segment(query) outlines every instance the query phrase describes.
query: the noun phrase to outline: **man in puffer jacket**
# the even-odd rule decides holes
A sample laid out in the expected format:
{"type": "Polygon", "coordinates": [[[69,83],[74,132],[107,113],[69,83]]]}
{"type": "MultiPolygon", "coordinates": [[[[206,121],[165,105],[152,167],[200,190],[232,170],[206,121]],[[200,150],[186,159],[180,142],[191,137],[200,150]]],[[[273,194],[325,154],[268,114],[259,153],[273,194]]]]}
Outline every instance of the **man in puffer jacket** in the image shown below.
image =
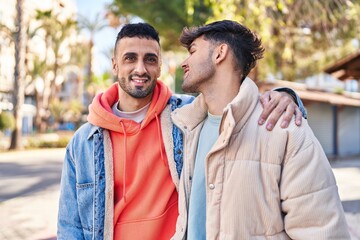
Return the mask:
{"type": "Polygon", "coordinates": [[[334,176],[332,170],[321,146],[306,121],[299,128],[291,122],[289,128],[283,129],[278,125],[270,132],[255,122],[262,109],[257,86],[247,75],[263,55],[264,50],[258,37],[250,30],[237,22],[226,20],[206,25],[198,28],[184,29],[179,41],[189,50],[189,55],[182,64],[184,74],[183,91],[201,93],[192,103],[175,110],[172,114],[173,121],[184,133],[184,163],[179,186],[179,214],[176,233],[173,239],[204,240],[256,240],[286,240],[290,239],[317,240],[333,239],[342,240],[350,239],[334,176]]]}

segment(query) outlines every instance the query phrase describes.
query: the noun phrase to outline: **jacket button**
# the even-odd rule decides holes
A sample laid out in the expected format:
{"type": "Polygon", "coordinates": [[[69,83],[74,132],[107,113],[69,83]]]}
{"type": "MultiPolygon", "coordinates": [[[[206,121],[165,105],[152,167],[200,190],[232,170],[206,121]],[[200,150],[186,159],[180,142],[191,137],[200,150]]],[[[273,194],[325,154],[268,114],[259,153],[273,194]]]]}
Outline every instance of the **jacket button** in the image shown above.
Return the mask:
{"type": "Polygon", "coordinates": [[[210,185],[209,183],[209,187],[212,191],[215,187],[215,185],[211,183],[210,185]]]}

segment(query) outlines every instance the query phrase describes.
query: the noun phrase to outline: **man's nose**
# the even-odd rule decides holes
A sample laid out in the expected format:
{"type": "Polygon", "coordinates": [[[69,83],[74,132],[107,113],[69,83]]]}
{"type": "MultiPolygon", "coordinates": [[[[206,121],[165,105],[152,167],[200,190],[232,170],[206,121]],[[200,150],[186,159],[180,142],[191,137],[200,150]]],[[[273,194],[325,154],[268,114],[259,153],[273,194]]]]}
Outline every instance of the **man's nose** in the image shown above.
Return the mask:
{"type": "Polygon", "coordinates": [[[182,69],[185,69],[187,65],[186,60],[186,59],[180,64],[182,65],[180,65],[182,69]]]}
{"type": "Polygon", "coordinates": [[[135,73],[141,75],[147,72],[145,65],[142,61],[138,61],[135,67],[135,73]]]}

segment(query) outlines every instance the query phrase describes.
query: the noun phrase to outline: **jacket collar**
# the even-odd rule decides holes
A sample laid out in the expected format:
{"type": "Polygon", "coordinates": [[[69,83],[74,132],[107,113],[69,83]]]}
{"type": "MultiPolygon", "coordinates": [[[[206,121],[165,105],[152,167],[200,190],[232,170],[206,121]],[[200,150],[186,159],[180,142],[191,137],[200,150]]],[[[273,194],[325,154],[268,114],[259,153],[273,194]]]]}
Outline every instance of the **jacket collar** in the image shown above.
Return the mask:
{"type": "Polygon", "coordinates": [[[89,133],[87,137],[88,141],[96,132],[100,132],[104,130],[101,128],[101,127],[93,125],[92,124],[89,132],[89,133]]]}
{"type": "Polygon", "coordinates": [[[176,109],[172,112],[171,116],[173,121],[179,128],[188,130],[192,130],[197,126],[206,118],[207,114],[207,107],[205,103],[205,99],[201,93],[198,97],[196,97],[192,103],[186,105],[176,109]]]}
{"type": "Polygon", "coordinates": [[[259,100],[259,93],[258,89],[256,85],[250,78],[246,78],[241,85],[240,90],[237,96],[233,99],[231,103],[228,104],[224,110],[223,118],[222,127],[226,127],[228,125],[234,128],[234,132],[239,132],[248,120],[255,108],[259,100]]]}

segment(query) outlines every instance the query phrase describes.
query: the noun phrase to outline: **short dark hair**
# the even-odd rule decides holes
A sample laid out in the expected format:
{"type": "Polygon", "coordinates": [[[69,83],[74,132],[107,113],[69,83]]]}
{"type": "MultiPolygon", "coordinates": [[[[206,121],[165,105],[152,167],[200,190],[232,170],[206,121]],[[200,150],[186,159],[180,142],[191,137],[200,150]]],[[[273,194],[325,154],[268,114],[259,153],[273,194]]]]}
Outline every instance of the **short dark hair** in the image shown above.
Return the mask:
{"type": "Polygon", "coordinates": [[[121,30],[119,32],[117,36],[114,49],[114,53],[116,54],[117,45],[120,40],[127,37],[130,38],[136,37],[141,38],[151,39],[156,41],[159,45],[160,47],[160,41],[158,32],[156,31],[154,27],[147,23],[131,23],[123,26],[121,30]]]}
{"type": "Polygon", "coordinates": [[[255,67],[257,60],[263,58],[264,49],[262,46],[261,39],[253,32],[248,28],[235,21],[225,20],[217,21],[200,27],[184,28],[180,37],[181,44],[188,49],[194,40],[202,36],[207,40],[209,40],[215,43],[225,43],[229,45],[235,56],[237,65],[241,68],[243,76],[242,81],[244,80],[249,73],[251,69],[255,67]]]}

